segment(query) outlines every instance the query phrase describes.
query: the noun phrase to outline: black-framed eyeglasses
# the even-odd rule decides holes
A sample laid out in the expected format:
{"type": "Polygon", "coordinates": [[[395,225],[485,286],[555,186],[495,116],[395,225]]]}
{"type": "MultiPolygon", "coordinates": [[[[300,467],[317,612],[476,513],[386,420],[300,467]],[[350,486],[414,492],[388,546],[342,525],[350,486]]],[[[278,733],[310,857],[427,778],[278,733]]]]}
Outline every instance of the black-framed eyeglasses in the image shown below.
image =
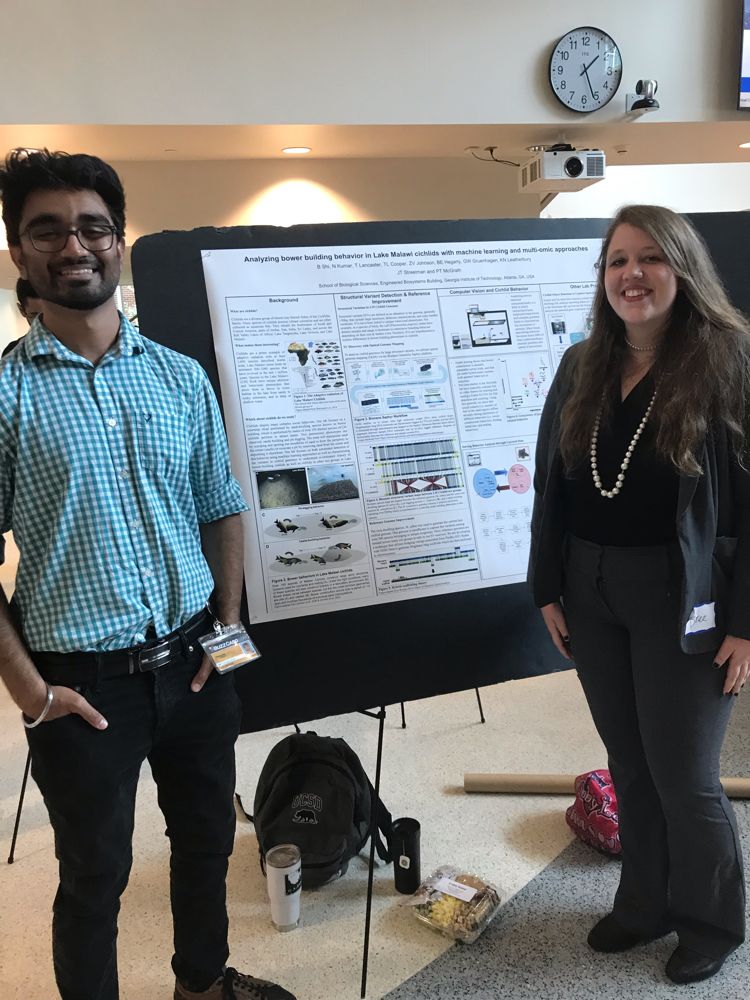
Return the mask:
{"type": "Polygon", "coordinates": [[[92,223],[76,228],[69,228],[59,225],[44,223],[30,224],[24,231],[19,234],[19,238],[25,236],[29,239],[33,247],[38,251],[46,253],[53,253],[62,251],[66,245],[71,234],[75,236],[79,243],[83,248],[92,252],[100,252],[112,249],[118,229],[112,225],[96,223],[92,223]]]}

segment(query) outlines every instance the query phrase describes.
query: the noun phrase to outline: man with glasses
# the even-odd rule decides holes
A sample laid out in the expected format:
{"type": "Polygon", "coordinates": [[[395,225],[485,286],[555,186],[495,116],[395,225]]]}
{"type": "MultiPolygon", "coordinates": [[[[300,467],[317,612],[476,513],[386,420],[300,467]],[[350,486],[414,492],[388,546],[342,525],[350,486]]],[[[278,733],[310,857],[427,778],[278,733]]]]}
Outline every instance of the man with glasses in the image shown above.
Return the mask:
{"type": "Polygon", "coordinates": [[[63,1000],[115,1000],[119,996],[116,949],[118,903],[129,877],[136,788],[142,761],[149,759],[171,844],[175,998],[294,1000],[287,990],[224,967],[228,954],[225,879],[234,836],[234,748],[241,712],[230,676],[217,675],[199,643],[215,623],[238,622],[243,571],[241,513],[248,508],[230,471],[222,419],[206,375],[196,362],[144,338],[116,309],[114,299],[124,251],[125,197],[116,171],[97,157],[15,149],[0,170],[0,187],[9,251],[23,279],[30,280],[45,304],[26,337],[0,367],[0,533],[12,529],[21,554],[12,612],[0,591],[0,675],[23,715],[32,757],[32,771],[50,814],[61,875],[53,917],[53,954],[57,984],[63,1000]]]}

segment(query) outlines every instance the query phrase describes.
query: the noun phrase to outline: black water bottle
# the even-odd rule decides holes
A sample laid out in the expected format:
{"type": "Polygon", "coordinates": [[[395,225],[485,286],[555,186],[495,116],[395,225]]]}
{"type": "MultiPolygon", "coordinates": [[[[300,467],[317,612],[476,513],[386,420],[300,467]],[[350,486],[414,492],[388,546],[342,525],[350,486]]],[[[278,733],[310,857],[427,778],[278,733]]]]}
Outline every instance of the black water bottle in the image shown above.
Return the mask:
{"type": "Polygon", "coordinates": [[[420,825],[418,821],[412,818],[405,817],[394,820],[392,827],[392,852],[393,856],[395,889],[400,893],[407,894],[413,894],[419,886],[421,880],[420,871],[420,825]]]}

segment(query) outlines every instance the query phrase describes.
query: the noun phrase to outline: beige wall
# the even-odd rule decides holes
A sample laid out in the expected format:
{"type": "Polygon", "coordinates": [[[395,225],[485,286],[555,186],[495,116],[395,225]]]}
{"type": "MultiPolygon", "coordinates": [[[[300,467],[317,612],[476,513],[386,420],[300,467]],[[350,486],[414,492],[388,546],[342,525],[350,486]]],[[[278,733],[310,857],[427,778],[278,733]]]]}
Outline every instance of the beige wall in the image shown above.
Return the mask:
{"type": "Polygon", "coordinates": [[[720,164],[640,165],[624,167],[608,166],[605,179],[580,192],[559,194],[541,213],[544,218],[609,218],[624,204],[640,203],[661,204],[681,213],[750,211],[750,163],[726,163],[720,164]]]}
{"type": "MultiPolygon", "coordinates": [[[[453,158],[281,161],[276,160],[165,162],[126,162],[113,164],[122,177],[127,197],[127,242],[130,246],[140,235],[170,229],[250,224],[285,225],[300,223],[388,220],[533,217],[539,214],[539,196],[517,194],[517,169],[466,158],[453,158]]],[[[6,250],[0,252],[0,287],[11,288],[17,275],[6,250]]]]}
{"type": "Polygon", "coordinates": [[[267,160],[163,163],[117,163],[128,197],[128,242],[132,242],[140,234],[166,229],[187,229],[203,225],[282,224],[317,222],[535,216],[539,209],[539,196],[517,194],[517,169],[466,158],[279,161],[267,160]]]}
{"type": "MultiPolygon", "coordinates": [[[[4,0],[5,30],[0,38],[0,123],[305,123],[554,122],[562,126],[622,118],[624,95],[639,77],[657,77],[663,109],[648,120],[694,121],[735,118],[740,3],[731,0],[633,0],[628,4],[593,5],[592,0],[536,0],[522,5],[515,0],[381,0],[377,3],[297,0],[158,0],[102,1],[84,15],[79,0],[4,0]],[[567,111],[550,96],[545,74],[551,45],[566,29],[592,22],[612,33],[623,51],[624,85],[611,107],[586,118],[567,111]],[[27,43],[33,37],[33,73],[27,43]]],[[[275,224],[361,220],[523,217],[539,215],[539,198],[517,193],[517,170],[457,156],[451,158],[282,161],[119,162],[128,197],[130,244],[142,233],[204,225],[275,224]]],[[[11,288],[16,276],[6,251],[0,251],[0,287],[11,288]]]]}
{"type": "MultiPolygon", "coordinates": [[[[0,56],[0,121],[7,123],[343,123],[578,122],[580,117],[562,107],[550,94],[546,79],[550,47],[568,29],[591,22],[611,33],[622,49],[625,76],[622,95],[641,77],[657,77],[663,106],[659,120],[696,121],[735,117],[741,11],[737,0],[631,0],[627,3],[557,0],[329,0],[102,0],[88,7],[77,0],[4,0],[0,56]]],[[[621,117],[624,101],[619,97],[596,117],[601,121],[621,117]]]]}

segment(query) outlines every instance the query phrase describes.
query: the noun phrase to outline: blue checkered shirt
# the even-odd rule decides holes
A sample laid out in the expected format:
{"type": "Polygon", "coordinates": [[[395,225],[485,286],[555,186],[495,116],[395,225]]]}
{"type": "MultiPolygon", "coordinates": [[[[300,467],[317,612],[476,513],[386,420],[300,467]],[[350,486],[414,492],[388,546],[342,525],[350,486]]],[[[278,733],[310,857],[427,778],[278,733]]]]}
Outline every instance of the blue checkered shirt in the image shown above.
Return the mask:
{"type": "Polygon", "coordinates": [[[115,650],[143,642],[149,625],[161,636],[177,628],[204,606],[214,586],[201,547],[199,525],[249,509],[230,470],[226,439],[218,405],[205,373],[197,362],[146,339],[122,316],[118,340],[96,365],[67,349],[37,318],[27,336],[0,364],[0,533],[12,529],[21,554],[15,590],[26,642],[33,651],[115,650]]]}

